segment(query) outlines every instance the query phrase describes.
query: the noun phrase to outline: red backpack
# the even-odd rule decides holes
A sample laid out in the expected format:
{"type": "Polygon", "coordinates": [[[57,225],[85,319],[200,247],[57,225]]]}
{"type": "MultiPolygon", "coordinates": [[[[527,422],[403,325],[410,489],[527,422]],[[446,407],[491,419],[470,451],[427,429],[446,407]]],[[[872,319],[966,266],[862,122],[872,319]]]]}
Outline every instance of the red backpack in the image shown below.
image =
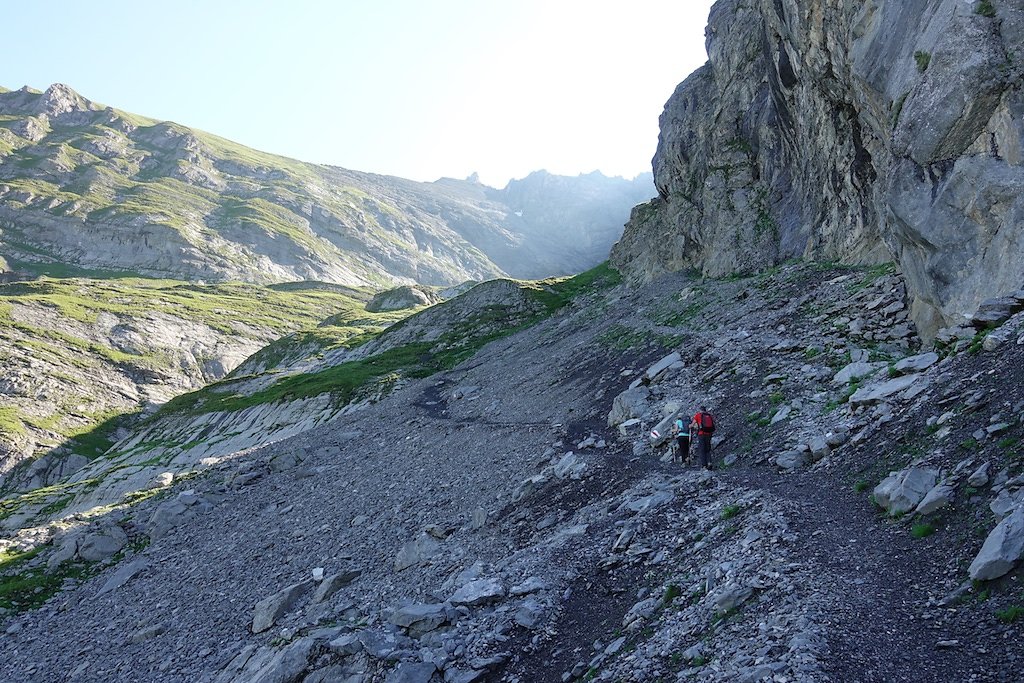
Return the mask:
{"type": "Polygon", "coordinates": [[[700,431],[712,435],[715,430],[715,422],[713,416],[707,412],[699,413],[699,425],[700,431]]]}

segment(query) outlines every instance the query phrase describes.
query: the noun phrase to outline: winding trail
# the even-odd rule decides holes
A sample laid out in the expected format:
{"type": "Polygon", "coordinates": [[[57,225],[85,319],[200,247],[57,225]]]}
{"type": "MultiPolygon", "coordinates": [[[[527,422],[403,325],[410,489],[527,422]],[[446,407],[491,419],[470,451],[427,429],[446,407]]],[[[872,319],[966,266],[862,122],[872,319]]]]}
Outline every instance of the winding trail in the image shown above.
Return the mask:
{"type": "Polygon", "coordinates": [[[863,494],[838,487],[834,476],[826,472],[778,473],[763,467],[744,467],[718,474],[730,482],[760,489],[798,504],[799,511],[795,526],[807,561],[818,567],[822,591],[831,603],[829,644],[831,656],[824,666],[835,681],[873,683],[901,681],[1014,681],[989,667],[994,636],[973,615],[933,605],[947,592],[942,589],[949,582],[949,569],[940,561],[940,546],[931,539],[913,539],[906,525],[891,521],[873,511],[863,494]]]}

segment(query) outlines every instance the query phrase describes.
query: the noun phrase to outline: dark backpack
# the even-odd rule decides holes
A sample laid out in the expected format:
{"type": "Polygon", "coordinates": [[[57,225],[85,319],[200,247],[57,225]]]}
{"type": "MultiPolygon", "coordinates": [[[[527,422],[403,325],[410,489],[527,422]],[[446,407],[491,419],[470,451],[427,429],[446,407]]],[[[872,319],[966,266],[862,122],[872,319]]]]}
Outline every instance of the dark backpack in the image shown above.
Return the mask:
{"type": "Polygon", "coordinates": [[[699,426],[701,431],[708,434],[714,433],[715,429],[715,422],[713,417],[710,413],[704,412],[700,414],[699,426]]]}

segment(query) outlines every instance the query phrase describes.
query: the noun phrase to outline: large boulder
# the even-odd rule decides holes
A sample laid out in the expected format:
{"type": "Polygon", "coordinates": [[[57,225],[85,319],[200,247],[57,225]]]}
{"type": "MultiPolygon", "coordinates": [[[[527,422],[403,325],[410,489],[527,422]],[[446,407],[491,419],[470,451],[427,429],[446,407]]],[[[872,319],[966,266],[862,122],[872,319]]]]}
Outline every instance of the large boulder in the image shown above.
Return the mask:
{"type": "Polygon", "coordinates": [[[263,632],[272,627],[276,621],[292,607],[298,599],[304,595],[312,586],[312,581],[304,581],[289,586],[274,594],[258,602],[255,606],[251,629],[254,634],[263,632]]]}
{"type": "Polygon", "coordinates": [[[114,525],[100,527],[86,533],[78,540],[77,549],[77,556],[84,561],[99,561],[115,555],[127,544],[128,538],[127,534],[121,527],[114,525]]]}
{"type": "Polygon", "coordinates": [[[400,571],[424,562],[434,556],[440,547],[440,543],[432,536],[426,533],[421,533],[417,538],[405,544],[394,559],[394,571],[400,571]]]}
{"type": "Polygon", "coordinates": [[[393,624],[406,629],[412,637],[418,637],[439,627],[448,621],[448,615],[445,605],[440,603],[433,604],[413,604],[400,607],[393,610],[389,617],[389,622],[393,624]]]}
{"type": "Polygon", "coordinates": [[[924,497],[915,508],[915,512],[920,515],[928,515],[951,503],[954,497],[955,490],[952,486],[945,484],[939,484],[931,489],[924,497]]]}
{"type": "Polygon", "coordinates": [[[998,524],[988,536],[981,550],[968,568],[972,580],[988,580],[998,578],[1008,573],[1024,554],[1024,507],[1018,507],[998,524]]]}
{"type": "Polygon", "coordinates": [[[648,400],[650,396],[650,390],[645,386],[641,385],[624,391],[615,397],[607,421],[608,427],[614,427],[630,419],[643,417],[648,408],[648,400]]]}
{"type": "Polygon", "coordinates": [[[833,383],[843,385],[873,375],[886,365],[885,363],[877,362],[856,361],[848,364],[835,374],[832,379],[833,383]]]}
{"type": "Polygon", "coordinates": [[[892,472],[874,489],[873,493],[876,503],[884,509],[891,515],[903,514],[914,509],[935,486],[940,474],[936,469],[921,467],[912,467],[901,471],[892,472]]]}
{"type": "Polygon", "coordinates": [[[506,597],[506,592],[498,578],[474,580],[463,586],[455,592],[450,601],[454,606],[477,606],[500,601],[506,597]]]}
{"type": "Polygon", "coordinates": [[[901,359],[893,365],[895,371],[902,374],[909,373],[923,372],[939,361],[938,353],[932,352],[927,352],[927,353],[911,356],[901,359]]]}
{"type": "Polygon", "coordinates": [[[851,395],[849,399],[850,405],[855,407],[874,404],[884,400],[907,389],[921,377],[917,374],[909,374],[880,383],[860,388],[851,395]]]}

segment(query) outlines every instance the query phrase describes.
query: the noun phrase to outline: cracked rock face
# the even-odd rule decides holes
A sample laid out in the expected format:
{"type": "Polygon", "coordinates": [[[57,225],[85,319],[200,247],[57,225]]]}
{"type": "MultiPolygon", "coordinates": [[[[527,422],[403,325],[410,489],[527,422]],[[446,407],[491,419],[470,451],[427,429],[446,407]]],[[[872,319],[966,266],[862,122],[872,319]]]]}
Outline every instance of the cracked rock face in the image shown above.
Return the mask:
{"type": "Polygon", "coordinates": [[[612,251],[612,262],[637,280],[695,265],[710,276],[763,268],[792,257],[865,263],[897,260],[906,275],[914,320],[925,335],[961,321],[984,299],[1018,289],[1024,279],[1024,253],[1017,247],[1024,208],[1022,57],[1017,47],[1024,35],[1024,9],[1017,3],[997,3],[995,17],[976,11],[975,4],[949,0],[911,4],[894,0],[837,4],[820,1],[720,0],[712,9],[707,30],[709,62],[683,82],[665,105],[654,168],[659,197],[635,209],[623,237],[612,251]]]}

